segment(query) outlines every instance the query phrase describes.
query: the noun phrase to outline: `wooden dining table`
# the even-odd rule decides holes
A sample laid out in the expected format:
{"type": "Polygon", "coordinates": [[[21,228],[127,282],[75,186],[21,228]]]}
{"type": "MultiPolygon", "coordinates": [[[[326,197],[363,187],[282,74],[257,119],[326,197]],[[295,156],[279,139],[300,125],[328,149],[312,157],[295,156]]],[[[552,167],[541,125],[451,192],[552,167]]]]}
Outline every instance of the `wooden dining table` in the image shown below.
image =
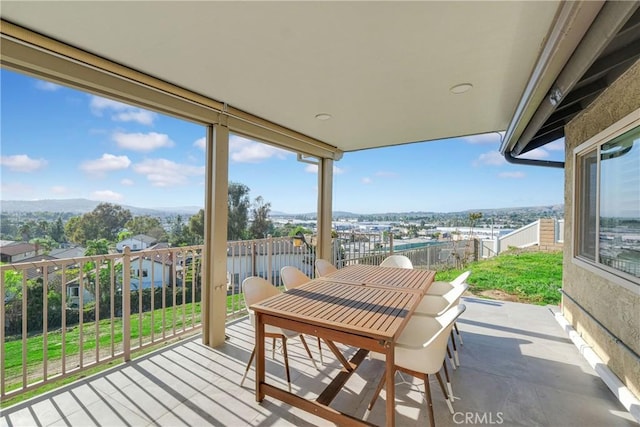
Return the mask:
{"type": "Polygon", "coordinates": [[[261,402],[267,395],[314,414],[342,426],[372,425],[367,422],[334,409],[328,406],[370,350],[385,354],[387,391],[386,414],[386,426],[395,426],[394,350],[395,345],[407,322],[435,277],[434,271],[360,265],[353,265],[338,270],[326,276],[314,279],[303,285],[250,306],[255,313],[256,327],[256,401],[261,402]],[[266,382],[265,367],[265,325],[271,325],[318,337],[325,341],[343,364],[343,368],[328,386],[314,401],[303,398],[266,382]],[[359,349],[349,362],[338,353],[334,341],[359,349]]]}

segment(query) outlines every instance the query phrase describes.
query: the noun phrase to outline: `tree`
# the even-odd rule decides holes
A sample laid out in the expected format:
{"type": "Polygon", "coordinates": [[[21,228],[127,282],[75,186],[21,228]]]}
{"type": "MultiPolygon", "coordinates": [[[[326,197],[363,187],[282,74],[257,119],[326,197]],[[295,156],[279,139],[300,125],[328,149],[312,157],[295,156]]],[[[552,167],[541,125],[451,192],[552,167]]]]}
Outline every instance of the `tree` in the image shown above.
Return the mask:
{"type": "Polygon", "coordinates": [[[118,233],[132,217],[131,212],[119,205],[107,203],[100,203],[91,213],[83,215],[85,216],[89,215],[90,221],[94,222],[98,232],[98,236],[92,237],[95,239],[99,239],[103,238],[113,242],[116,238],[118,233]]]}
{"type": "Polygon", "coordinates": [[[58,217],[58,218],[55,222],[50,228],[50,235],[53,240],[59,243],[63,243],[65,240],[65,232],[63,223],[61,217],[58,217]]]}
{"type": "Polygon", "coordinates": [[[470,226],[470,237],[472,237],[473,233],[473,229],[478,220],[482,218],[483,216],[484,215],[480,212],[476,212],[474,213],[470,213],[468,217],[469,218],[470,226]]]}
{"type": "Polygon", "coordinates": [[[47,254],[54,248],[58,246],[57,244],[51,237],[47,236],[48,237],[37,237],[29,241],[29,243],[36,245],[37,250],[39,254],[47,254]]]}
{"type": "Polygon", "coordinates": [[[64,227],[65,236],[67,240],[78,244],[82,244],[87,241],[84,232],[84,228],[81,226],[82,218],[81,216],[75,216],[68,220],[64,227]]]}
{"type": "Polygon", "coordinates": [[[132,217],[131,212],[118,205],[107,203],[101,203],[91,212],[85,214],[80,217],[74,217],[69,220],[65,227],[65,233],[70,241],[83,245],[89,240],[105,239],[109,241],[115,241],[118,233],[132,217]]]}
{"type": "Polygon", "coordinates": [[[89,240],[86,242],[86,246],[85,255],[88,256],[94,255],[109,254],[109,241],[103,238],[101,239],[89,240]]]}
{"type": "Polygon", "coordinates": [[[37,222],[36,233],[36,237],[44,237],[48,235],[50,230],[50,225],[48,221],[44,220],[41,220],[37,222]]]}
{"type": "Polygon", "coordinates": [[[247,233],[248,215],[250,204],[249,193],[250,189],[246,185],[230,181],[228,189],[228,215],[227,238],[229,240],[240,240],[245,238],[247,233]]]}
{"type": "Polygon", "coordinates": [[[173,222],[170,232],[169,237],[169,243],[173,246],[185,246],[194,244],[194,239],[192,235],[189,231],[189,228],[184,222],[181,215],[177,215],[173,222]]]}
{"type": "Polygon", "coordinates": [[[118,233],[117,238],[117,242],[120,242],[124,240],[129,238],[129,237],[133,236],[133,233],[130,231],[126,229],[124,229],[118,233]]]}
{"type": "Polygon", "coordinates": [[[6,270],[4,273],[4,284],[5,288],[4,303],[8,302],[8,301],[21,298],[22,292],[22,287],[23,279],[22,272],[18,271],[10,270],[6,270]]]}
{"type": "Polygon", "coordinates": [[[296,226],[290,230],[288,235],[289,237],[293,237],[297,235],[298,233],[307,234],[311,234],[313,230],[310,230],[302,226],[298,225],[299,226],[296,226]]]}
{"type": "Polygon", "coordinates": [[[200,209],[197,214],[190,217],[188,226],[189,232],[192,236],[196,244],[202,244],[204,241],[204,209],[200,209]]]}
{"type": "Polygon", "coordinates": [[[20,235],[23,241],[27,241],[32,237],[32,233],[33,231],[30,222],[27,222],[20,225],[19,230],[20,235]]]}
{"type": "Polygon", "coordinates": [[[249,231],[251,238],[264,238],[270,233],[273,225],[269,218],[271,203],[265,203],[262,197],[258,196],[254,201],[252,211],[253,219],[249,231]]]}
{"type": "Polygon", "coordinates": [[[132,219],[126,222],[125,227],[133,235],[144,234],[153,237],[159,241],[163,241],[167,239],[167,234],[160,221],[158,218],[146,215],[132,217],[132,219]]]}

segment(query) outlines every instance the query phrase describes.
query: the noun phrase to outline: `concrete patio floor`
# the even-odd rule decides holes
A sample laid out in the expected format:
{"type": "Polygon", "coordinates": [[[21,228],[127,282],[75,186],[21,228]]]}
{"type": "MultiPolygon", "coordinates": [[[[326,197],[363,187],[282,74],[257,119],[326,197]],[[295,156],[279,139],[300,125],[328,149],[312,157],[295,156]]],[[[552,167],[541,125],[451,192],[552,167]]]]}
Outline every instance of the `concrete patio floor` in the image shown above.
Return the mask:
{"type": "MultiPolygon", "coordinates": [[[[450,416],[436,381],[431,384],[437,426],[453,426],[461,424],[523,426],[621,426],[638,425],[601,380],[583,359],[553,317],[553,308],[471,298],[464,298],[467,310],[458,322],[465,343],[460,352],[461,365],[452,375],[456,414],[450,416]]],[[[254,398],[254,369],[250,371],[243,388],[238,385],[253,346],[253,330],[246,318],[228,325],[229,340],[221,347],[212,349],[202,345],[198,335],[109,370],[3,410],[0,419],[0,426],[145,426],[212,425],[235,426],[303,426],[332,425],[322,419],[268,397],[259,405],[254,398]]],[[[318,372],[307,357],[299,340],[293,339],[289,343],[293,393],[310,398],[316,397],[338,372],[339,364],[330,352],[324,351],[324,363],[318,372]]],[[[383,368],[382,362],[366,358],[330,406],[362,419],[383,368]]],[[[409,386],[398,374],[396,390],[396,425],[401,426],[428,426],[426,405],[422,397],[422,385],[416,380],[409,386]]],[[[282,355],[277,352],[275,359],[267,359],[267,380],[286,388],[282,355]]],[[[367,421],[384,426],[385,394],[383,390],[367,421]]],[[[314,338],[307,338],[318,364],[318,350],[314,338]]],[[[349,358],[356,349],[341,347],[349,358]]]]}

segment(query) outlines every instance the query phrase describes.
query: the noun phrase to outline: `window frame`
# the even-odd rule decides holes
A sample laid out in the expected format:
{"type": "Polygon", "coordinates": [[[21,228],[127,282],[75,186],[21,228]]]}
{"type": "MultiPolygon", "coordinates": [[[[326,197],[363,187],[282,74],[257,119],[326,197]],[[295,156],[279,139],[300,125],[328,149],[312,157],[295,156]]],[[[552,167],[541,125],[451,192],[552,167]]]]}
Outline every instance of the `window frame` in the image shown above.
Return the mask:
{"type": "Polygon", "coordinates": [[[620,285],[636,293],[640,291],[640,278],[620,270],[615,269],[599,262],[600,234],[601,158],[601,147],[621,135],[640,126],[640,109],[638,109],[623,118],[576,147],[572,151],[573,161],[573,175],[572,179],[573,195],[573,225],[571,245],[571,260],[573,264],[590,271],[610,281],[620,285]],[[597,162],[596,173],[596,201],[595,260],[591,260],[585,256],[580,254],[582,218],[580,209],[584,202],[584,195],[580,192],[583,188],[583,180],[582,160],[586,155],[595,150],[597,162]]]}

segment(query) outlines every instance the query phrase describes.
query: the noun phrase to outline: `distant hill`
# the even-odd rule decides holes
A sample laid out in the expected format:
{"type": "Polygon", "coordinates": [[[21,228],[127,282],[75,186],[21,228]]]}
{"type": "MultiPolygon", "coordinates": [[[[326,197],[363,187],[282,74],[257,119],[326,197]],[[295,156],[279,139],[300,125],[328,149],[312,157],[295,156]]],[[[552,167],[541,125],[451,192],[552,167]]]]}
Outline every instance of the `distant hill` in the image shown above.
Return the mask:
{"type": "MultiPolygon", "coordinates": [[[[340,211],[333,211],[333,219],[345,218],[370,217],[409,218],[436,216],[452,216],[465,217],[474,212],[481,212],[485,217],[515,214],[515,215],[526,214],[537,214],[541,215],[548,214],[562,214],[564,210],[564,204],[550,205],[527,207],[496,208],[482,209],[471,209],[463,211],[453,212],[417,211],[399,212],[391,212],[368,214],[362,214],[340,211]]],[[[314,211],[313,213],[299,214],[297,215],[283,214],[279,216],[298,216],[314,218],[318,215],[314,211]]],[[[278,216],[274,211],[271,216],[278,216]]]]}
{"type": "MultiPolygon", "coordinates": [[[[47,199],[43,200],[24,201],[18,200],[4,200],[0,201],[0,211],[5,212],[56,212],[65,213],[82,214],[93,211],[97,205],[104,202],[85,199],[47,199]]],[[[124,208],[130,210],[133,215],[147,215],[164,217],[164,216],[180,214],[187,215],[192,215],[202,208],[193,206],[179,207],[143,208],[126,205],[120,205],[124,208]]]]}
{"type": "MultiPolygon", "coordinates": [[[[482,212],[484,217],[494,216],[531,214],[543,216],[548,215],[556,216],[561,215],[564,209],[564,204],[527,207],[501,208],[483,209],[473,209],[457,212],[425,212],[421,211],[401,212],[392,212],[373,214],[361,214],[343,211],[333,211],[333,219],[367,217],[384,217],[396,219],[403,218],[414,218],[436,216],[467,217],[470,212],[482,212]]],[[[18,200],[6,200],[0,201],[0,211],[8,213],[15,212],[54,212],[80,214],[92,211],[101,202],[87,199],[50,199],[48,200],[22,201],[18,200]]],[[[135,215],[148,215],[162,217],[177,215],[193,215],[203,208],[196,206],[142,208],[133,206],[121,205],[135,215]]],[[[313,220],[317,216],[316,211],[302,214],[291,214],[278,211],[272,211],[270,216],[275,217],[308,218],[313,220]]]]}

